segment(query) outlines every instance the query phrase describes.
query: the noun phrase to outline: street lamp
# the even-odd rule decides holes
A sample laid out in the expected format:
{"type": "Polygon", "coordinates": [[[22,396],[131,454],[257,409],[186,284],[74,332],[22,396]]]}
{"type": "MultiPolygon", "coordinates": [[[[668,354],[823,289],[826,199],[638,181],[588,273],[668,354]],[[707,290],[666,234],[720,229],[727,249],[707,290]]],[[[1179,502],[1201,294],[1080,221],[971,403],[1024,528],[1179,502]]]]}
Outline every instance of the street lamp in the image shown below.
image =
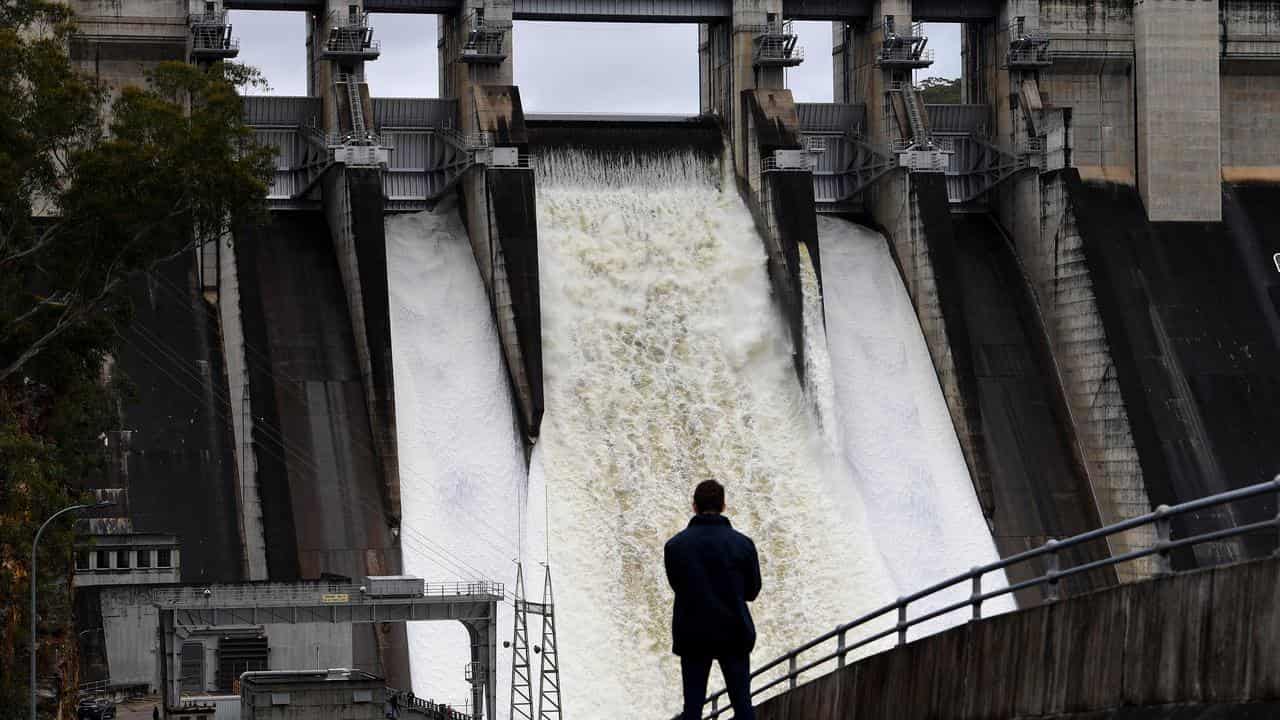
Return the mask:
{"type": "Polygon", "coordinates": [[[31,589],[30,648],[30,676],[31,720],[37,720],[37,703],[36,662],[38,641],[37,636],[37,588],[38,584],[37,565],[37,549],[41,535],[46,527],[54,520],[64,514],[75,511],[87,509],[97,509],[113,506],[117,503],[110,501],[104,501],[92,504],[77,504],[61,509],[48,518],[38,529],[33,540],[30,574],[31,589]]]}

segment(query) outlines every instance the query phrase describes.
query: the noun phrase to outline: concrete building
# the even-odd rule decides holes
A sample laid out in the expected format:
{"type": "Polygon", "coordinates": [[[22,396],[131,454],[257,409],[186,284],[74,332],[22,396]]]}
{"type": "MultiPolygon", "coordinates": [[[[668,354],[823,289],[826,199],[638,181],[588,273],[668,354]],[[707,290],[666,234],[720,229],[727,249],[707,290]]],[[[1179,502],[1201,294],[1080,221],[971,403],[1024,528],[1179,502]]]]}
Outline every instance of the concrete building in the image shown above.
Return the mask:
{"type": "Polygon", "coordinates": [[[384,680],[364,671],[345,669],[307,671],[248,672],[241,675],[241,720],[306,720],[323,717],[340,717],[346,720],[384,720],[388,695],[384,680]]]}
{"type": "Polygon", "coordinates": [[[157,534],[89,535],[90,544],[76,550],[76,573],[73,587],[80,588],[107,586],[134,586],[177,583],[180,579],[180,550],[175,536],[157,534]]]}

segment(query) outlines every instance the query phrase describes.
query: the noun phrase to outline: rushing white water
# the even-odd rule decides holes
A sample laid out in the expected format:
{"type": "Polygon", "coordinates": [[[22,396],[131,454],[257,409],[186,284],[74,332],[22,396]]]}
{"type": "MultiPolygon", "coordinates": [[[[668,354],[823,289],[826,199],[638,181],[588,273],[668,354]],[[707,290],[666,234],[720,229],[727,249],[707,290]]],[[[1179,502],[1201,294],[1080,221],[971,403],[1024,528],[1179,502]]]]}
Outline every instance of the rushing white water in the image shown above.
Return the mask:
{"type": "Polygon", "coordinates": [[[788,336],[771,302],[762,246],[746,206],[734,191],[721,192],[717,164],[692,154],[587,156],[566,150],[540,156],[538,213],[546,404],[538,466],[546,478],[566,712],[574,718],[649,718],[679,709],[679,668],[670,651],[670,594],[662,567],[662,543],[687,523],[692,487],[709,476],[726,483],[730,519],[758,542],[765,589],[753,609],[759,628],[757,663],[893,597],[896,590],[868,534],[860,500],[853,486],[824,471],[826,453],[792,365],[788,336]]]}
{"type": "MultiPolygon", "coordinates": [[[[764,568],[764,592],[753,608],[760,634],[757,663],[905,593],[995,557],[918,323],[882,237],[853,224],[820,217],[825,316],[815,271],[802,254],[807,389],[802,390],[792,366],[789,336],[770,298],[762,247],[749,213],[734,191],[722,192],[717,163],[691,154],[591,156],[566,151],[544,154],[539,169],[539,226],[547,413],[527,474],[490,307],[462,225],[453,210],[388,217],[387,240],[403,507],[402,545],[406,572],[434,580],[481,577],[514,583],[512,558],[523,553],[530,598],[541,599],[541,560],[549,541],[556,588],[565,708],[571,717],[629,720],[673,712],[679,705],[679,668],[670,651],[670,594],[662,569],[662,546],[687,520],[691,486],[707,476],[725,481],[733,523],[756,539],[764,568]]],[[[462,671],[469,657],[467,634],[457,623],[414,623],[409,626],[414,684],[420,694],[464,707],[470,696],[462,671]]],[[[505,717],[510,675],[508,651],[499,651],[499,717],[505,717]]],[[[500,639],[511,633],[510,606],[502,606],[500,639]]],[[[530,642],[538,643],[537,618],[531,618],[530,642]]],[[[986,612],[1009,608],[1006,602],[988,604],[986,612]]]]}
{"type": "MultiPolygon", "coordinates": [[[[483,578],[514,583],[513,559],[519,554],[526,481],[523,451],[514,418],[508,382],[487,297],[466,234],[456,212],[446,208],[434,213],[387,216],[386,243],[391,313],[403,521],[400,535],[406,573],[437,581],[459,578],[483,578]]],[[[470,657],[470,642],[463,626],[455,622],[408,623],[413,680],[416,693],[463,708],[470,699],[470,685],[464,681],[464,668],[470,657]]],[[[499,652],[499,706],[507,702],[510,657],[499,652]]],[[[500,605],[500,639],[511,630],[510,607],[500,605]]]]}
{"type": "MultiPolygon", "coordinates": [[[[884,238],[874,231],[843,220],[822,216],[818,218],[826,323],[838,439],[835,446],[865,500],[871,532],[899,588],[908,594],[998,557],[975,494],[956,434],[917,317],[884,238]]],[[[971,589],[966,584],[921,605],[935,608],[966,597],[971,589]]],[[[913,638],[968,617],[965,609],[911,633],[913,638]]],[[[1008,598],[984,604],[983,613],[1001,612],[1013,608],[1008,598]]],[[[1002,573],[985,579],[986,590],[1005,582],[1002,573]]]]}

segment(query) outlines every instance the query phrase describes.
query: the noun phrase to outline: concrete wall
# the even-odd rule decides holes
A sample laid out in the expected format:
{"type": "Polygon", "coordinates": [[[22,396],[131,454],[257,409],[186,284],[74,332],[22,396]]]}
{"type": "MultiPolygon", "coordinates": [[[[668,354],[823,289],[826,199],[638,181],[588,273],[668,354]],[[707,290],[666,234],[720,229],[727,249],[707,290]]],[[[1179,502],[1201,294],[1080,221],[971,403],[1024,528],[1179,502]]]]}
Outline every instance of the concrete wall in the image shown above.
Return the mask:
{"type": "Polygon", "coordinates": [[[135,316],[111,371],[134,385],[135,394],[122,407],[121,426],[131,431],[117,433],[119,460],[110,476],[94,481],[94,486],[125,489],[126,504],[116,511],[127,517],[133,532],[175,535],[182,552],[182,579],[186,582],[236,581],[244,577],[237,516],[234,446],[216,310],[207,303],[198,287],[195,253],[188,253],[161,266],[151,277],[136,276],[129,289],[135,316]]]}
{"type": "MultiPolygon", "coordinates": [[[[1280,247],[1267,227],[1280,195],[1273,186],[1252,197],[1226,193],[1231,211],[1225,223],[1149,223],[1133,186],[1082,182],[1067,170],[1068,189],[1095,295],[1151,503],[1172,504],[1273,478],[1280,465],[1280,449],[1270,440],[1280,422],[1280,329],[1270,258],[1280,247]]],[[[1274,514],[1274,499],[1265,497],[1240,506],[1207,511],[1174,522],[1176,532],[1211,529],[1225,522],[1261,520],[1274,514]]],[[[1259,537],[1208,545],[1174,559],[1183,566],[1261,555],[1274,549],[1274,537],[1259,537]]]]}
{"type": "Polygon", "coordinates": [[[1280,74],[1224,73],[1221,77],[1221,134],[1223,177],[1229,181],[1280,181],[1280,153],[1273,150],[1280,135],[1280,74]]]}
{"type": "MultiPolygon", "coordinates": [[[[144,683],[158,689],[160,676],[158,642],[159,614],[146,588],[117,587],[101,589],[99,597],[110,682],[114,684],[144,683]]],[[[353,660],[353,625],[337,623],[300,623],[296,624],[271,624],[260,626],[268,641],[268,670],[351,667],[353,660]]],[[[216,690],[218,628],[201,628],[200,632],[191,634],[179,643],[197,643],[204,646],[204,690],[216,690]]]]}
{"type": "MultiPolygon", "coordinates": [[[[319,213],[276,213],[267,227],[239,230],[237,259],[245,337],[253,356],[269,359],[250,367],[259,491],[262,500],[268,569],[272,579],[318,578],[324,572],[356,578],[366,575],[394,574],[398,561],[395,541],[388,524],[382,482],[344,285],[326,223],[319,213]]],[[[402,625],[385,635],[371,627],[358,630],[355,666],[392,676],[408,668],[402,625]]]]}
{"type": "MultiPolygon", "coordinates": [[[[1061,173],[1051,173],[1035,180],[1042,186],[1038,232],[1016,234],[1014,238],[1019,256],[1037,296],[1059,376],[1067,397],[1075,438],[1081,449],[1103,524],[1110,524],[1150,512],[1153,507],[1148,495],[1127,411],[1121,395],[1116,368],[1097,305],[1092,279],[1084,254],[1083,245],[1061,173]]],[[[1152,528],[1139,528],[1109,540],[1114,555],[1155,542],[1152,528]]],[[[1130,581],[1151,574],[1151,561],[1142,561],[1117,568],[1121,581],[1130,581]]]]}
{"type": "Polygon", "coordinates": [[[1139,186],[1150,221],[1217,221],[1221,219],[1220,91],[1218,57],[1218,0],[1139,0],[1134,6],[1135,56],[1139,186]]]}
{"type": "Polygon", "coordinates": [[[116,95],[124,85],[145,85],[146,72],[162,60],[186,60],[189,33],[187,0],[69,0],[68,4],[77,14],[79,36],[72,44],[71,55],[81,68],[98,78],[116,95]]]}
{"type": "Polygon", "coordinates": [[[99,594],[108,667],[111,683],[145,683],[154,688],[160,687],[159,658],[158,613],[156,607],[150,604],[147,590],[133,587],[102,588],[99,594]]]}
{"type": "Polygon", "coordinates": [[[909,720],[944,717],[957,719],[1055,718],[1079,720],[1131,719],[1270,718],[1280,711],[1280,664],[1273,661],[1280,649],[1280,560],[1269,559],[1114,588],[969,624],[875,655],[760,704],[759,720],[909,720]]]}
{"type": "Polygon", "coordinates": [[[264,626],[270,649],[269,660],[269,669],[280,670],[307,668],[340,668],[353,667],[352,625],[328,623],[301,623],[289,625],[268,625],[264,626]]]}

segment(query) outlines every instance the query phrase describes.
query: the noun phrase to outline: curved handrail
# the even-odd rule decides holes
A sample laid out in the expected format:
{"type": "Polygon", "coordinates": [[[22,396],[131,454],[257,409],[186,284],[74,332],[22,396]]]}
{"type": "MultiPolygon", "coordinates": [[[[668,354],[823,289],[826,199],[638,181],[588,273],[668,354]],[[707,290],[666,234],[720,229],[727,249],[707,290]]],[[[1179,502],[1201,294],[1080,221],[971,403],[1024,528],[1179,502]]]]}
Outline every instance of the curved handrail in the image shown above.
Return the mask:
{"type": "MultiPolygon", "coordinates": [[[[788,672],[752,689],[753,698],[786,682],[794,689],[801,674],[835,660],[842,666],[850,652],[895,634],[899,645],[905,644],[909,628],[967,607],[973,607],[973,619],[981,619],[981,607],[984,602],[1028,588],[1049,585],[1049,602],[1058,600],[1058,586],[1061,579],[1158,554],[1157,576],[1171,573],[1170,553],[1178,549],[1273,528],[1280,528],[1280,501],[1274,518],[1203,533],[1175,540],[1171,538],[1171,519],[1182,515],[1270,493],[1280,494],[1280,474],[1272,480],[1171,506],[1161,505],[1152,512],[1060,540],[1051,539],[1042,545],[948,578],[882,606],[788,651],[753,671],[750,677],[753,681],[784,663],[788,664],[788,672]],[[1074,547],[1147,525],[1155,525],[1158,539],[1154,545],[1063,569],[1059,567],[1059,554],[1074,547]],[[1046,574],[983,592],[982,576],[1046,556],[1049,567],[1046,574]],[[969,597],[910,619],[906,610],[912,604],[966,582],[973,586],[969,597]],[[848,644],[848,632],[891,613],[897,614],[895,625],[848,644]],[[800,666],[798,656],[832,639],[837,639],[837,649],[800,666]]],[[[714,720],[729,709],[717,707],[728,691],[721,689],[705,699],[711,707],[703,720],[714,720]]]]}

